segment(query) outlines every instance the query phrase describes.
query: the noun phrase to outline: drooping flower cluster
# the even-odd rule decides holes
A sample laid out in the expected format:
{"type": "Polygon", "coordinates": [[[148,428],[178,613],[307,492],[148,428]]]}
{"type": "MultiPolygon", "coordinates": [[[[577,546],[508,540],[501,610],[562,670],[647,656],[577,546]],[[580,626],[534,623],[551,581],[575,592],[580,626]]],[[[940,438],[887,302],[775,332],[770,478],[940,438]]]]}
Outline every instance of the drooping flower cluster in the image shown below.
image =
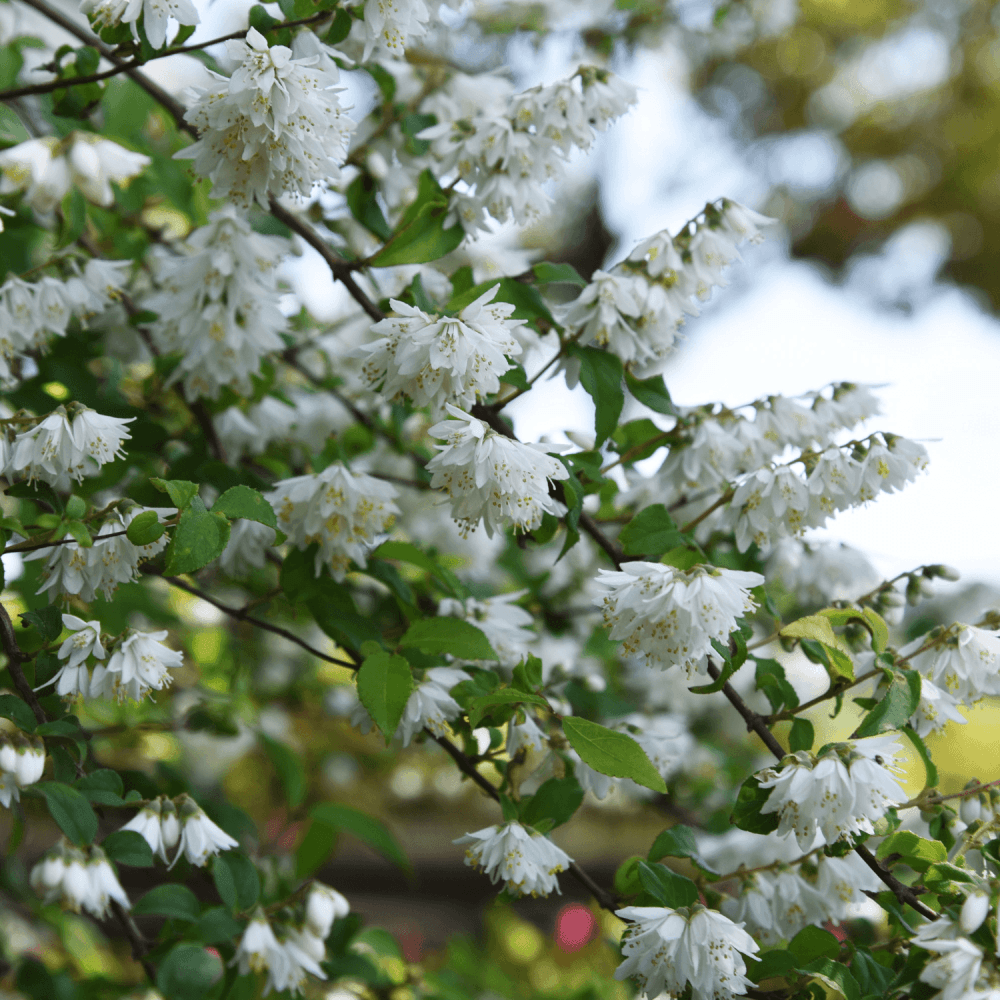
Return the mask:
{"type": "Polygon", "coordinates": [[[737,625],[736,619],[757,607],[748,590],[765,583],[761,574],[704,566],[684,570],[658,563],[633,561],[624,563],[620,572],[599,570],[595,584],[603,594],[601,605],[611,640],[622,641],[625,652],[643,654],[649,664],[666,668],[678,663],[691,676],[705,667],[713,639],[725,643],[737,625]]]}
{"type": "Polygon", "coordinates": [[[149,692],[167,687],[173,680],[169,671],[183,665],[183,654],[163,644],[167,631],[150,633],[129,629],[112,650],[107,664],[98,663],[91,675],[88,669],[88,658],[103,661],[106,654],[101,638],[99,621],[86,622],[73,615],[63,614],[62,625],[73,633],[62,644],[58,652],[59,658],[66,661],[63,666],[43,687],[55,684],[57,695],[72,698],[79,694],[85,698],[123,701],[127,698],[137,702],[142,701],[149,692]]]}
{"type": "Polygon", "coordinates": [[[561,894],[556,875],[572,865],[572,858],[545,836],[514,821],[483,829],[456,839],[453,843],[472,845],[466,848],[465,862],[489,875],[494,886],[503,879],[505,889],[516,896],[548,896],[553,890],[561,894]]]}
{"type": "Polygon", "coordinates": [[[0,805],[8,809],[11,804],[20,800],[20,790],[39,781],[44,771],[46,756],[44,743],[39,737],[26,735],[18,729],[12,734],[0,731],[0,805]]]}
{"type": "Polygon", "coordinates": [[[535,633],[530,630],[533,620],[532,615],[514,603],[524,596],[526,590],[489,597],[482,600],[470,597],[463,600],[444,598],[438,605],[438,615],[461,618],[478,627],[484,634],[499,657],[499,665],[509,671],[527,655],[529,645],[536,640],[535,633]]]}
{"type": "Polygon", "coordinates": [[[100,847],[94,845],[84,850],[71,845],[64,840],[48,851],[32,869],[30,876],[30,885],[43,899],[46,904],[58,903],[63,907],[77,913],[83,910],[100,919],[106,917],[112,902],[127,910],[131,908],[130,902],[118,879],[113,867],[100,847]]]}
{"type": "Polygon", "coordinates": [[[517,530],[530,531],[540,526],[543,513],[559,514],[563,507],[548,494],[551,481],[567,479],[570,473],[561,462],[545,453],[540,446],[521,443],[490,429],[485,423],[447,403],[449,417],[430,428],[429,435],[446,441],[426,466],[433,475],[431,486],[446,490],[452,505],[452,516],[465,533],[475,530],[482,520],[488,536],[510,524],[517,530]]]}
{"type": "Polygon", "coordinates": [[[947,634],[932,648],[916,658],[915,664],[925,678],[933,683],[937,689],[961,704],[971,706],[986,696],[1000,694],[1000,637],[995,633],[975,626],[956,623],[949,627],[947,634]]]}
{"type": "Polygon", "coordinates": [[[779,820],[777,835],[783,837],[794,834],[801,849],[807,850],[814,846],[818,832],[828,845],[856,833],[874,833],[873,824],[884,815],[887,807],[906,801],[907,797],[893,773],[901,772],[895,760],[901,750],[892,733],[836,744],[820,756],[802,750],[784,758],[779,768],[767,768],[758,775],[760,788],[772,790],[761,810],[763,814],[777,813],[779,820]]]}
{"type": "Polygon", "coordinates": [[[2,472],[11,479],[43,480],[58,490],[69,490],[71,479],[81,483],[86,476],[97,473],[103,465],[125,455],[121,444],[130,437],[126,426],[135,418],[124,419],[107,416],[73,403],[72,414],[62,405],[33,426],[17,434],[11,443],[2,472]]]}
{"type": "Polygon", "coordinates": [[[249,395],[251,388],[250,376],[258,372],[263,355],[285,348],[280,335],[286,328],[286,320],[279,307],[280,294],[277,282],[277,264],[289,249],[286,239],[258,234],[238,212],[229,205],[213,213],[208,224],[194,231],[184,242],[180,252],[160,252],[155,255],[158,290],[144,300],[144,306],[160,317],[150,328],[154,340],[164,352],[178,352],[182,357],[172,378],[182,380],[188,396],[215,398],[226,385],[249,395]]]}
{"type": "Polygon", "coordinates": [[[390,300],[397,315],[378,322],[372,329],[381,338],[361,348],[360,355],[366,358],[364,373],[371,386],[382,384],[382,393],[391,401],[407,396],[418,406],[430,405],[435,414],[441,414],[448,402],[469,410],[481,397],[499,390],[499,378],[512,367],[506,356],[518,356],[523,349],[513,334],[525,321],[509,319],[515,306],[504,302],[492,302],[500,288],[498,283],[463,309],[457,317],[433,316],[398,300],[390,300]]]}
{"type": "Polygon", "coordinates": [[[747,477],[736,490],[729,509],[739,550],[743,551],[755,543],[764,555],[769,553],[775,542],[783,537],[800,535],[807,527],[822,527],[833,514],[873,499],[881,491],[894,493],[913,480],[929,464],[926,449],[918,443],[892,434],[870,435],[866,445],[852,446],[852,452],[831,446],[809,462],[808,473],[804,478],[790,466],[764,466],[747,477]]]}
{"type": "Polygon", "coordinates": [[[258,908],[247,927],[230,964],[238,965],[240,975],[266,972],[268,976],[264,992],[289,990],[294,995],[300,994],[308,972],[320,979],[327,979],[319,964],[326,957],[325,940],[329,935],[335,918],[346,916],[349,911],[347,900],[335,890],[316,881],[310,886],[301,926],[281,924],[277,937],[263,910],[258,908]]]}
{"type": "Polygon", "coordinates": [[[911,943],[930,952],[936,957],[926,964],[919,976],[920,981],[939,989],[932,1000],[994,1000],[1000,993],[1000,972],[981,946],[970,940],[966,935],[974,933],[982,923],[989,909],[988,896],[985,911],[980,900],[975,902],[967,914],[967,908],[975,896],[970,896],[963,906],[959,924],[944,915],[919,927],[911,939],[911,943]]]}
{"type": "Polygon", "coordinates": [[[797,538],[787,537],[781,539],[774,545],[767,569],[768,581],[776,579],[794,596],[799,605],[824,606],[835,600],[851,600],[872,589],[880,582],[881,578],[874,566],[861,551],[845,544],[828,543],[806,544],[797,538]]]}
{"type": "Polygon", "coordinates": [[[228,56],[239,65],[229,79],[213,73],[214,87],[200,91],[184,118],[202,136],[193,145],[174,155],[193,160],[194,171],[213,180],[212,197],[228,199],[246,208],[255,200],[263,207],[286,193],[308,198],[317,184],[336,177],[346,156],[349,137],[354,125],[339,102],[336,65],[323,52],[313,51],[318,41],[310,30],[297,35],[292,49],[282,45],[268,46],[267,39],[252,27],[244,40],[227,41],[228,56]]]}
{"type": "Polygon", "coordinates": [[[80,11],[87,15],[95,29],[129,23],[134,40],[139,41],[137,23],[141,15],[146,38],[155,49],[165,46],[168,24],[171,17],[182,25],[195,25],[200,23],[199,14],[191,0],[81,0],[80,11]]]}
{"type": "MultiPolygon", "coordinates": [[[[79,596],[85,602],[93,601],[98,593],[109,601],[119,584],[133,582],[139,578],[139,566],[165,548],[170,538],[165,534],[155,541],[143,546],[136,546],[125,536],[125,530],[133,518],[142,512],[143,508],[134,508],[126,513],[114,512],[93,536],[93,545],[85,548],[74,541],[49,548],[41,548],[25,557],[26,561],[44,559],[43,582],[38,592],[49,591],[53,598],[63,594],[79,596]]],[[[156,509],[161,519],[175,513],[174,509],[156,509]]]]}
{"type": "Polygon", "coordinates": [[[329,567],[334,578],[342,581],[352,561],[361,567],[366,566],[366,556],[381,534],[388,530],[399,510],[394,502],[397,492],[389,483],[364,474],[353,473],[340,462],[335,462],[318,474],[299,476],[277,482],[273,490],[266,497],[276,512],[280,526],[294,546],[304,550],[316,542],[319,547],[315,557],[315,572],[318,577],[324,565],[329,567]]]}
{"type": "Polygon", "coordinates": [[[714,286],[724,286],[723,269],[740,258],[736,246],[745,239],[760,242],[759,228],[773,221],[727,199],[719,205],[706,205],[704,223],[688,225],[694,229],[675,238],[664,230],[640,244],[626,261],[607,271],[597,270],[579,296],[560,311],[560,322],[577,337],[580,344],[604,347],[640,373],[662,360],[671,350],[686,315],[699,314],[693,299],[708,299],[714,286]]]}
{"type": "Polygon", "coordinates": [[[362,60],[367,62],[375,48],[385,49],[388,54],[398,59],[403,57],[408,38],[425,35],[426,30],[424,26],[431,16],[422,0],[365,0],[364,13],[364,25],[366,40],[362,60]]]}
{"type": "Polygon", "coordinates": [[[203,867],[211,856],[238,846],[238,842],[211,820],[190,796],[183,794],[172,800],[163,796],[146,803],[137,815],[121,828],[138,833],[145,839],[154,855],[168,864],[167,852],[177,848],[174,858],[168,863],[171,868],[182,855],[193,865],[203,867]]]}
{"type": "Polygon", "coordinates": [[[588,149],[592,143],[594,130],[603,131],[636,101],[636,89],[604,68],[582,67],[571,78],[552,85],[533,88],[514,96],[507,111],[500,115],[441,121],[418,134],[419,138],[432,141],[432,153],[440,162],[439,171],[463,180],[465,188],[452,196],[451,213],[470,235],[487,228],[486,213],[501,223],[513,218],[517,223],[531,222],[547,210],[549,201],[541,186],[563,174],[567,157],[572,148],[588,149]]]}
{"type": "Polygon", "coordinates": [[[640,983],[644,994],[650,997],[661,995],[680,997],[690,982],[692,1000],[730,1000],[735,995],[745,994],[748,986],[754,985],[746,976],[746,966],[743,956],[755,956],[760,947],[743,928],[722,914],[695,903],[691,908],[645,907],[629,906],[615,912],[617,916],[630,922],[622,936],[623,961],[614,974],[619,981],[634,975],[640,983]]]}
{"type": "Polygon", "coordinates": [[[139,174],[151,161],[149,157],[129,150],[112,141],[90,132],[74,131],[63,139],[47,136],[30,140],[0,151],[0,195],[20,190],[32,208],[44,215],[52,212],[73,187],[94,203],[107,207],[115,201],[111,183],[122,184],[139,174]]]}
{"type": "Polygon", "coordinates": [[[81,274],[79,270],[65,280],[52,276],[44,276],[35,282],[27,282],[15,276],[8,277],[0,288],[0,381],[9,384],[16,381],[11,369],[15,361],[31,350],[45,349],[50,338],[64,336],[72,317],[83,323],[103,311],[121,291],[130,264],[126,261],[110,261],[91,259],[85,265],[81,274]]]}

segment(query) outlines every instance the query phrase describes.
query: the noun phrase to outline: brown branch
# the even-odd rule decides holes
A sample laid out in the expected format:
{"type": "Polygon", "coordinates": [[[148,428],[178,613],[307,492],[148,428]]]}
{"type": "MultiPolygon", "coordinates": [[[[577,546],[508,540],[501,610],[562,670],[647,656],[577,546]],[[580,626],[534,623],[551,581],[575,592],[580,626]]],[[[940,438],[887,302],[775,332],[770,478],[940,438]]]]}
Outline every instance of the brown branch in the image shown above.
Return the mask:
{"type": "Polygon", "coordinates": [[[19,649],[12,621],[5,607],[0,603],[0,642],[8,658],[7,669],[18,692],[30,708],[39,724],[46,722],[47,718],[34,691],[28,683],[22,668],[22,663],[32,658],[19,649]]]}
{"type": "MultiPolygon", "coordinates": [[[[3,548],[3,554],[10,553],[32,551],[38,550],[44,548],[73,543],[79,544],[75,538],[71,537],[66,537],[56,540],[52,540],[35,544],[28,544],[28,542],[23,542],[3,548]]],[[[127,528],[122,530],[107,533],[107,534],[95,537],[95,541],[106,539],[127,534],[127,528]]]]}
{"type": "Polygon", "coordinates": [[[149,945],[131,916],[117,901],[111,901],[111,908],[126,934],[131,946],[133,959],[140,963],[151,983],[155,985],[157,977],[156,969],[145,956],[149,950],[149,945]]]}

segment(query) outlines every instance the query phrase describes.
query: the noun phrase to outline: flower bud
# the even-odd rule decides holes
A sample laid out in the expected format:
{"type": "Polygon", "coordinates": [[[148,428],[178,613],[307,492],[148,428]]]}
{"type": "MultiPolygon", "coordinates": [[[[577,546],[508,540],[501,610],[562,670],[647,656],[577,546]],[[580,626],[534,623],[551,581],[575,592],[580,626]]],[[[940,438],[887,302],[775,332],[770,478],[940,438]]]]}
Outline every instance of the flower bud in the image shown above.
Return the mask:
{"type": "Polygon", "coordinates": [[[966,898],[961,910],[959,923],[962,931],[966,934],[972,934],[980,927],[988,914],[990,909],[990,900],[987,893],[977,890],[966,898]]]}
{"type": "Polygon", "coordinates": [[[946,564],[938,564],[926,568],[934,575],[946,580],[954,582],[960,580],[961,576],[958,570],[946,564]]]}
{"type": "Polygon", "coordinates": [[[918,605],[923,598],[923,593],[921,585],[920,578],[911,576],[905,590],[906,602],[912,606],[918,605]]]}
{"type": "Polygon", "coordinates": [[[926,598],[931,598],[935,596],[935,589],[929,580],[924,577],[919,577],[917,580],[922,596],[926,598]]]}
{"type": "Polygon", "coordinates": [[[180,836],[180,824],[173,801],[165,797],[161,797],[161,837],[164,848],[169,850],[178,844],[180,836]]]}
{"type": "Polygon", "coordinates": [[[18,749],[16,765],[14,771],[17,783],[22,788],[35,783],[42,777],[46,759],[44,743],[38,737],[33,737],[30,742],[26,741],[25,746],[18,749]]]}
{"type": "Polygon", "coordinates": [[[902,607],[906,604],[904,597],[894,590],[890,589],[882,592],[879,596],[880,603],[886,607],[902,607]]]}
{"type": "Polygon", "coordinates": [[[10,736],[6,733],[0,733],[0,770],[6,771],[10,773],[15,773],[17,764],[17,752],[11,740],[10,736]]]}
{"type": "Polygon", "coordinates": [[[981,819],[983,811],[981,802],[979,796],[970,796],[962,800],[959,810],[959,814],[962,821],[969,825],[981,819]]]}
{"type": "Polygon", "coordinates": [[[323,941],[328,937],[335,918],[346,916],[349,912],[349,904],[345,897],[334,889],[318,882],[314,882],[310,889],[306,904],[306,924],[309,932],[323,941]]]}

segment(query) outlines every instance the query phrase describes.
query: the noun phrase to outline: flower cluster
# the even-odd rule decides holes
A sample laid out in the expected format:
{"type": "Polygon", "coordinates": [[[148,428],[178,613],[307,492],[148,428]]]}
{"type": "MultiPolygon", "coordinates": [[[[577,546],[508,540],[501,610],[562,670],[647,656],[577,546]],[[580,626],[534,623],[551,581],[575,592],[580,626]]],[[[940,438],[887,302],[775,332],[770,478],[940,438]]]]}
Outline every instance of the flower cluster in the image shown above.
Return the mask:
{"type": "Polygon", "coordinates": [[[523,597],[527,591],[520,591],[486,598],[482,600],[470,597],[463,600],[444,598],[438,605],[438,615],[461,618],[478,627],[484,634],[499,657],[499,665],[509,671],[527,655],[529,646],[537,638],[530,628],[533,622],[532,615],[514,603],[523,597]]]}
{"type": "Polygon", "coordinates": [[[512,367],[506,357],[522,353],[515,334],[525,321],[509,319],[515,307],[508,303],[493,301],[500,287],[498,283],[463,309],[457,317],[433,316],[398,300],[390,300],[396,315],[379,322],[372,328],[381,338],[361,348],[361,356],[365,357],[364,374],[372,386],[382,384],[382,393],[391,401],[407,396],[418,406],[430,405],[434,413],[440,414],[448,402],[469,410],[481,397],[499,390],[499,378],[512,367]]]}
{"type": "Polygon", "coordinates": [[[954,623],[932,648],[916,658],[915,664],[925,678],[956,702],[971,706],[986,696],[1000,694],[1000,637],[996,633],[970,625],[954,623]]]}
{"type": "Polygon", "coordinates": [[[263,910],[258,908],[246,929],[230,964],[238,965],[240,976],[252,972],[266,972],[268,976],[264,992],[289,990],[295,995],[300,993],[308,973],[322,980],[327,977],[318,963],[326,958],[325,940],[329,935],[335,918],[346,916],[349,911],[347,900],[334,889],[314,881],[310,886],[300,927],[283,923],[277,937],[263,910]]]}
{"type": "MultiPolygon", "coordinates": [[[[143,546],[135,546],[125,535],[126,526],[144,509],[137,507],[126,513],[116,512],[103,523],[93,538],[93,544],[87,548],[74,541],[49,548],[41,548],[25,557],[26,561],[44,559],[43,582],[38,592],[49,591],[52,596],[64,595],[76,595],[86,602],[93,601],[98,593],[109,601],[119,584],[133,582],[139,579],[139,565],[162,551],[170,541],[166,533],[155,541],[143,546]]],[[[161,519],[167,514],[173,515],[176,511],[151,508],[156,510],[161,519]]]]}
{"type": "Polygon", "coordinates": [[[880,491],[893,492],[901,489],[928,465],[927,450],[920,444],[893,434],[870,435],[866,445],[856,444],[850,450],[832,447],[806,458],[807,474],[805,478],[788,465],[763,467],[751,474],[736,489],[729,509],[739,550],[744,551],[753,543],[765,555],[779,538],[801,534],[808,527],[822,527],[833,514],[873,499],[880,491]]]}
{"type": "Polygon", "coordinates": [[[777,813],[779,820],[777,835],[783,837],[793,832],[801,849],[807,850],[814,846],[818,832],[828,845],[856,833],[874,833],[873,823],[884,815],[887,807],[906,801],[907,796],[892,773],[900,771],[895,759],[901,750],[892,733],[835,744],[820,757],[803,750],[784,757],[779,769],[769,768],[759,773],[759,788],[772,790],[760,812],[764,814],[777,813]]]}
{"type": "Polygon", "coordinates": [[[549,207],[541,185],[563,174],[568,153],[574,148],[588,149],[593,142],[593,130],[603,131],[636,101],[636,89],[607,70],[582,66],[572,78],[552,85],[537,87],[514,96],[507,111],[501,115],[442,121],[422,131],[417,137],[431,141],[441,172],[454,175],[465,183],[465,189],[451,198],[452,213],[469,234],[488,228],[486,213],[502,223],[511,218],[520,223],[535,220],[549,207]]]}
{"type": "Polygon", "coordinates": [[[919,976],[921,981],[939,989],[933,1000],[993,1000],[1000,992],[1000,971],[987,959],[984,949],[966,936],[975,932],[984,920],[989,908],[987,896],[985,910],[982,905],[983,897],[976,894],[967,898],[958,924],[946,916],[942,916],[919,927],[911,940],[913,944],[937,956],[925,965],[919,976]]]}
{"type": "Polygon", "coordinates": [[[505,889],[514,895],[548,896],[553,890],[561,894],[556,876],[572,864],[572,858],[545,836],[514,821],[483,829],[456,839],[453,843],[473,845],[466,849],[466,863],[489,875],[494,886],[503,879],[505,889]]]}
{"type": "Polygon", "coordinates": [[[271,199],[287,193],[308,197],[318,183],[337,176],[344,160],[353,124],[338,101],[336,66],[322,51],[314,50],[319,41],[310,30],[296,36],[293,47],[269,45],[263,35],[251,27],[244,40],[227,41],[228,56],[239,65],[229,79],[213,73],[214,88],[198,92],[195,103],[185,114],[185,120],[201,134],[198,141],[175,155],[192,161],[196,172],[213,180],[212,196],[247,207],[255,200],[266,209],[271,199]]]}
{"type": "Polygon", "coordinates": [[[724,200],[720,206],[706,205],[704,223],[688,225],[693,231],[674,237],[664,230],[640,244],[627,260],[607,271],[597,270],[579,296],[560,311],[560,323],[577,336],[579,344],[605,347],[628,365],[642,372],[663,359],[671,350],[686,314],[697,315],[698,310],[692,299],[708,299],[713,286],[724,286],[723,269],[738,258],[737,244],[747,238],[757,243],[761,238],[758,227],[774,222],[734,202],[724,200]]]}
{"type": "Polygon", "coordinates": [[[690,676],[704,668],[714,640],[727,643],[729,634],[738,627],[736,619],[757,607],[748,590],[765,583],[761,574],[703,566],[685,570],[658,563],[632,561],[623,564],[621,572],[599,570],[595,583],[603,593],[601,604],[611,640],[622,641],[625,652],[644,654],[648,663],[666,668],[678,663],[690,676]]]}
{"type": "Polygon", "coordinates": [[[0,194],[22,191],[28,204],[38,212],[46,215],[54,210],[74,186],[93,203],[107,207],[115,201],[111,183],[122,184],[139,174],[151,161],[149,157],[126,149],[114,142],[90,132],[74,131],[62,140],[49,136],[29,140],[0,152],[0,194]]]}
{"type": "Polygon", "coordinates": [[[44,855],[32,869],[29,883],[47,904],[58,902],[62,906],[77,913],[83,910],[100,919],[106,917],[112,902],[127,910],[131,905],[113,867],[100,847],[92,846],[85,851],[62,841],[44,855]]]}
{"type": "Polygon", "coordinates": [[[0,805],[9,808],[12,803],[20,801],[20,790],[40,780],[44,770],[46,758],[44,742],[38,736],[29,736],[18,730],[12,735],[6,732],[0,732],[0,805]]]}
{"type": "Polygon", "coordinates": [[[7,383],[15,381],[10,369],[12,364],[30,350],[44,349],[50,338],[64,336],[71,319],[75,317],[81,323],[102,312],[119,294],[125,281],[128,262],[91,259],[85,264],[82,273],[78,270],[65,280],[52,276],[44,276],[35,282],[27,282],[15,276],[8,277],[0,287],[0,380],[7,383]]]}
{"type": "Polygon", "coordinates": [[[315,557],[315,572],[318,577],[324,565],[329,567],[335,579],[343,581],[352,561],[361,567],[366,566],[366,556],[381,534],[388,530],[399,510],[394,501],[397,491],[386,482],[361,473],[353,473],[340,462],[335,462],[320,473],[295,477],[277,482],[266,498],[276,511],[280,526],[294,546],[304,550],[315,542],[319,547],[315,557]]]}
{"type": "Polygon", "coordinates": [[[2,471],[10,478],[25,478],[30,482],[41,479],[58,490],[69,490],[71,479],[81,483],[86,475],[97,473],[103,465],[125,455],[121,444],[130,437],[126,426],[135,418],[124,419],[107,416],[74,403],[72,415],[62,405],[33,426],[17,434],[12,442],[2,471]]]}
{"type": "Polygon", "coordinates": [[[190,796],[183,794],[172,800],[163,796],[146,803],[137,815],[121,828],[139,833],[147,842],[154,855],[167,864],[167,851],[177,848],[173,861],[169,862],[171,868],[182,855],[192,864],[203,868],[211,856],[238,846],[238,842],[211,820],[190,796]]]}
{"type": "Polygon", "coordinates": [[[430,16],[423,0],[365,0],[363,21],[366,39],[362,61],[367,62],[375,48],[385,49],[389,55],[399,58],[403,56],[407,40],[411,37],[424,35],[426,31],[424,26],[430,16]]]}
{"type": "Polygon", "coordinates": [[[691,908],[645,907],[629,906],[615,912],[617,916],[630,922],[622,936],[622,950],[625,958],[614,974],[619,981],[634,975],[647,996],[681,996],[690,982],[692,1000],[730,1000],[735,995],[745,994],[747,986],[753,985],[746,976],[746,966],[743,956],[755,956],[760,947],[743,928],[722,914],[695,903],[691,908]]]}
{"type": "Polygon", "coordinates": [[[431,486],[446,490],[452,505],[452,516],[466,534],[484,522],[488,537],[510,523],[518,530],[529,531],[540,526],[543,513],[559,514],[563,508],[549,493],[550,481],[567,479],[570,475],[563,463],[547,454],[538,446],[521,443],[492,430],[484,423],[452,405],[446,404],[450,417],[430,427],[429,434],[446,442],[436,446],[439,452],[427,463],[427,470],[433,474],[431,486]]]}
{"type": "Polygon", "coordinates": [[[768,581],[779,580],[786,590],[794,595],[798,605],[824,606],[835,600],[851,600],[872,589],[880,582],[881,577],[867,557],[859,550],[845,544],[828,543],[808,544],[797,538],[787,537],[779,540],[773,547],[767,570],[768,581]]]}
{"type": "Polygon", "coordinates": [[[144,306],[159,316],[150,328],[154,341],[164,352],[178,352],[182,358],[172,378],[183,381],[188,396],[215,398],[226,385],[249,395],[251,388],[250,376],[258,372],[263,355],[285,348],[280,336],[287,324],[279,305],[280,294],[277,283],[277,265],[289,248],[285,239],[257,234],[237,211],[229,205],[213,213],[208,224],[194,231],[184,242],[180,252],[160,252],[154,256],[158,290],[145,299],[144,306]]]}
{"type": "Polygon", "coordinates": [[[191,0],[81,0],[80,11],[87,15],[95,29],[129,23],[135,41],[139,41],[140,37],[137,28],[137,22],[141,16],[146,37],[151,45],[158,50],[166,44],[167,27],[171,17],[182,25],[195,25],[201,22],[199,14],[191,0]]]}

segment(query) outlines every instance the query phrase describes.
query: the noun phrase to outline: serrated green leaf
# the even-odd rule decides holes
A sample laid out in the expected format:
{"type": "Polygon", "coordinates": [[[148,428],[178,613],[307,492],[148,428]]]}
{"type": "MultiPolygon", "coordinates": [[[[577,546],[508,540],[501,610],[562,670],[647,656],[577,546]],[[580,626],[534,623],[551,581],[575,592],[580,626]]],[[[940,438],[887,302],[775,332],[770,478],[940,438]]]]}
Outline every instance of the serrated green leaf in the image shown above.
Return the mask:
{"type": "Polygon", "coordinates": [[[655,376],[642,380],[638,379],[626,369],[625,374],[626,385],[629,391],[637,401],[659,413],[674,416],[676,412],[662,376],[655,376]]]}
{"type": "Polygon", "coordinates": [[[414,686],[410,665],[404,657],[380,649],[366,657],[357,673],[357,688],[359,699],[383,735],[387,745],[395,734],[414,686]]]}
{"type": "Polygon", "coordinates": [[[165,528],[159,521],[157,512],[153,510],[147,510],[136,515],[129,524],[126,530],[126,535],[129,541],[136,546],[144,546],[156,541],[164,534],[165,528]]]}
{"type": "Polygon", "coordinates": [[[552,778],[544,782],[526,802],[522,800],[521,811],[522,822],[529,826],[535,827],[543,820],[550,820],[553,827],[561,825],[568,821],[582,804],[584,792],[575,777],[569,776],[564,778],[552,778]]]}
{"type": "Polygon", "coordinates": [[[414,622],[399,641],[399,645],[404,648],[417,648],[426,653],[449,653],[458,659],[473,660],[497,660],[498,656],[481,630],[463,619],[442,616],[414,622]]]}
{"type": "Polygon", "coordinates": [[[766,834],[773,832],[780,825],[777,813],[762,813],[761,811],[771,793],[771,789],[760,789],[757,775],[751,775],[741,785],[731,818],[733,823],[739,828],[753,833],[766,834]]]}
{"type": "Polygon", "coordinates": [[[915,669],[895,673],[885,693],[876,705],[864,718],[854,733],[852,738],[864,738],[904,727],[919,705],[921,689],[920,675],[915,669]]]}
{"type": "Polygon", "coordinates": [[[623,367],[620,359],[607,351],[593,347],[583,347],[572,343],[567,346],[567,354],[580,362],[579,381],[595,403],[595,447],[599,448],[616,430],[624,403],[623,376],[623,367]]]}
{"type": "Polygon", "coordinates": [[[829,618],[821,614],[816,614],[801,618],[783,627],[780,631],[780,635],[789,638],[802,638],[815,640],[848,655],[850,651],[843,639],[835,634],[829,618]]]}
{"type": "Polygon", "coordinates": [[[925,872],[931,865],[948,861],[948,851],[944,844],[936,840],[927,840],[910,831],[898,830],[886,837],[877,849],[876,855],[881,861],[898,854],[905,864],[919,872],[925,872]]]}
{"type": "Polygon", "coordinates": [[[698,889],[694,882],[661,864],[653,864],[639,859],[637,866],[640,882],[643,888],[663,906],[674,908],[689,906],[698,901],[699,897],[698,889]]]}
{"type": "Polygon", "coordinates": [[[182,514],[166,553],[165,573],[169,575],[195,572],[216,559],[224,551],[230,535],[230,525],[224,514],[213,512],[200,512],[191,507],[182,514]]]}
{"type": "Polygon", "coordinates": [[[215,502],[212,507],[212,513],[221,513],[231,520],[240,518],[254,521],[276,529],[277,521],[273,508],[260,492],[245,485],[237,485],[225,491],[215,502]]]}
{"type": "Polygon", "coordinates": [[[664,504],[654,504],[638,512],[621,531],[619,541],[626,555],[658,556],[680,545],[685,544],[685,539],[664,504]]]}
{"type": "Polygon", "coordinates": [[[802,718],[797,718],[793,720],[789,738],[789,747],[792,752],[812,750],[815,739],[815,732],[812,723],[802,718]]]}
{"type": "Polygon", "coordinates": [[[101,846],[105,853],[110,859],[118,864],[134,867],[153,867],[152,851],[148,843],[142,835],[132,830],[119,830],[111,833],[103,840],[101,846]]]}
{"type": "Polygon", "coordinates": [[[165,480],[158,478],[153,478],[149,481],[158,490],[167,494],[176,508],[182,511],[186,509],[199,491],[199,487],[197,483],[184,480],[165,480]]]}
{"type": "Polygon", "coordinates": [[[36,628],[44,641],[50,642],[58,637],[62,631],[62,615],[59,607],[55,604],[21,613],[19,616],[25,627],[32,627],[36,628]]]}
{"type": "Polygon", "coordinates": [[[568,716],[562,719],[563,731],[571,745],[584,763],[598,772],[614,777],[629,778],[639,784],[661,793],[667,791],[665,782],[642,748],[631,736],[610,729],[585,719],[568,716]]]}
{"type": "Polygon", "coordinates": [[[404,213],[397,229],[381,249],[367,261],[370,267],[386,267],[429,262],[440,258],[458,247],[466,236],[462,226],[456,223],[445,230],[444,223],[449,211],[448,198],[429,170],[424,170],[420,176],[418,196],[404,213]]]}
{"type": "Polygon", "coordinates": [[[809,963],[818,958],[833,958],[840,953],[840,942],[830,931],[811,925],[804,928],[796,934],[788,944],[788,950],[794,954],[799,964],[804,965],[809,963]]]}
{"type": "Polygon", "coordinates": [[[491,709],[502,706],[508,706],[525,703],[536,705],[545,708],[549,708],[549,703],[543,696],[526,692],[510,687],[498,689],[471,702],[468,708],[470,727],[477,728],[484,716],[489,714],[491,709]]]}
{"type": "Polygon", "coordinates": [[[779,712],[785,708],[792,709],[798,707],[799,701],[794,688],[787,680],[784,669],[776,660],[764,658],[755,658],[756,689],[764,693],[770,703],[773,712],[779,712]]]}
{"type": "Polygon", "coordinates": [[[539,284],[556,283],[569,283],[583,287],[588,283],[570,263],[555,264],[545,261],[533,265],[532,270],[536,280],[539,284]]]}
{"type": "Polygon", "coordinates": [[[98,829],[98,819],[89,801],[77,790],[63,783],[46,781],[30,786],[31,792],[44,797],[50,815],[69,840],[78,845],[92,844],[98,829]]]}
{"type": "Polygon", "coordinates": [[[795,970],[812,976],[841,993],[848,1000],[861,1000],[861,993],[858,984],[847,967],[828,958],[819,958],[795,970]]]}

